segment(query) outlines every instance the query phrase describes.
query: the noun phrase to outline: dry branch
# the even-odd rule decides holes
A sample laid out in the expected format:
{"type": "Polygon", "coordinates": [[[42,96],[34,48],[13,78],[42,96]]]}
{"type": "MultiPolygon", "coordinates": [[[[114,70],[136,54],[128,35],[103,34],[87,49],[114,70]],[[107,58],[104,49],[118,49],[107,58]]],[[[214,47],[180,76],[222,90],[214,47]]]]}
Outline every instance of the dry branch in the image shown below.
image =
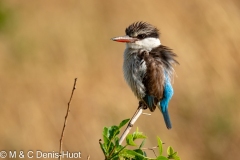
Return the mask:
{"type": "Polygon", "coordinates": [[[90,155],[88,155],[87,158],[87,160],[90,160],[90,155]]]}
{"type": "Polygon", "coordinates": [[[144,109],[147,107],[142,103],[140,101],[139,106],[133,116],[128,124],[127,128],[126,128],[121,137],[119,141],[120,146],[121,145],[123,141],[126,137],[130,131],[134,124],[140,116],[142,113],[143,109],[144,109]]]}
{"type": "Polygon", "coordinates": [[[76,79],[75,77],[74,83],[71,94],[68,104],[67,108],[67,112],[66,113],[63,127],[60,139],[59,153],[60,157],[59,155],[59,160],[61,160],[62,154],[61,155],[62,151],[62,147],[64,134],[65,128],[67,124],[67,121],[68,115],[70,111],[70,106],[73,95],[76,88],[77,77],[76,79]]]}

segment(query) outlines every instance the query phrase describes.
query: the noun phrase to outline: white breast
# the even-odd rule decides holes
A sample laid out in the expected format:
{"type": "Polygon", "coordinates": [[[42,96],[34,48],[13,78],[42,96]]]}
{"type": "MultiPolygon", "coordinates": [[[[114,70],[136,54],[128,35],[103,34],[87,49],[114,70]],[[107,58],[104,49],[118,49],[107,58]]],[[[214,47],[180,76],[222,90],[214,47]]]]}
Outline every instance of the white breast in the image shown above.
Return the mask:
{"type": "Polygon", "coordinates": [[[133,92],[138,99],[141,100],[145,95],[145,87],[143,83],[142,84],[144,76],[146,73],[146,65],[144,61],[145,60],[140,60],[140,59],[137,55],[137,51],[136,49],[126,48],[125,52],[124,53],[124,62],[123,66],[124,76],[126,81],[131,88],[133,92]]]}

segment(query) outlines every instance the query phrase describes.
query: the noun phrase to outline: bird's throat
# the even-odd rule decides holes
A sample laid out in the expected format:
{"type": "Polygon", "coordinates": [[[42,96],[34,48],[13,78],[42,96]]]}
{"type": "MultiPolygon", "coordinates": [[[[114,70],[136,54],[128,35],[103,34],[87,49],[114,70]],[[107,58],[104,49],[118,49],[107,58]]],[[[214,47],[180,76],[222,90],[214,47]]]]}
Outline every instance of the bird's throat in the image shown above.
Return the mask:
{"type": "Polygon", "coordinates": [[[136,41],[133,43],[126,43],[126,47],[128,48],[135,49],[144,49],[150,51],[154,48],[159,46],[160,44],[161,46],[161,43],[159,38],[155,38],[149,37],[150,38],[146,38],[141,40],[136,41]]]}

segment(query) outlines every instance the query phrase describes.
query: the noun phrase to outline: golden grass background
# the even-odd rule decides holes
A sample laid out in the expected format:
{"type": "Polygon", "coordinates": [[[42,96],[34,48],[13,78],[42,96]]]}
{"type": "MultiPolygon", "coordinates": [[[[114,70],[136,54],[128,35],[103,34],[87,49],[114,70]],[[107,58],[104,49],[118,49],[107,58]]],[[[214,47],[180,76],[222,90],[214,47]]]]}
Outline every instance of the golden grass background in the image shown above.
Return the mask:
{"type": "Polygon", "coordinates": [[[112,42],[111,37],[123,35],[126,27],[134,21],[146,21],[158,27],[161,32],[161,44],[171,47],[178,56],[179,65],[175,67],[177,75],[173,85],[175,93],[169,107],[173,126],[173,130],[166,130],[161,113],[157,110],[150,116],[141,116],[134,127],[138,126],[148,137],[146,147],[156,146],[156,136],[160,137],[166,143],[165,148],[170,145],[179,152],[180,157],[184,160],[192,159],[197,160],[207,159],[216,160],[235,159],[240,156],[239,152],[240,140],[240,73],[239,69],[240,57],[239,47],[240,41],[240,4],[238,0],[188,1],[170,1],[156,0],[146,1],[142,0],[134,1],[96,1],[92,0],[84,1],[60,1],[2,0],[0,4],[0,144],[0,150],[41,150],[47,152],[58,151],[59,141],[67,105],[74,79],[78,77],[77,86],[73,99],[64,138],[63,150],[73,151],[81,151],[82,159],[86,159],[87,155],[91,155],[91,159],[104,159],[97,141],[101,138],[102,127],[117,124],[122,120],[131,117],[137,106],[138,102],[123,79],[122,68],[124,44],[112,42]]]}

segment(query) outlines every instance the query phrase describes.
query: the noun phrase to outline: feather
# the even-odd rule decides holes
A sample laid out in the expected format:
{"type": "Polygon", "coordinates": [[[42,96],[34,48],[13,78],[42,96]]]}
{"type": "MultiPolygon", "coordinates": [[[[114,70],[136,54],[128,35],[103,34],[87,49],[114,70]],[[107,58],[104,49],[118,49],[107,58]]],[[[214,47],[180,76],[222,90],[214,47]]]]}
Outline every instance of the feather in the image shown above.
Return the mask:
{"type": "Polygon", "coordinates": [[[151,54],[153,58],[159,61],[161,61],[161,62],[163,66],[164,72],[167,72],[167,75],[171,78],[173,74],[174,68],[173,70],[173,65],[175,64],[179,64],[177,60],[175,60],[176,55],[177,56],[174,52],[173,53],[171,48],[170,50],[170,48],[166,46],[160,45],[159,47],[153,48],[149,54],[151,54]]]}
{"type": "Polygon", "coordinates": [[[154,96],[159,102],[162,98],[163,94],[164,78],[164,74],[163,67],[161,60],[159,59],[154,58],[152,54],[145,51],[145,52],[141,53],[143,54],[142,56],[146,64],[146,68],[147,68],[145,76],[143,80],[143,83],[146,88],[146,94],[149,95],[154,96]]]}
{"type": "Polygon", "coordinates": [[[150,24],[149,24],[145,22],[136,22],[130,25],[130,26],[126,28],[125,32],[128,36],[140,39],[145,39],[143,38],[150,37],[157,38],[159,37],[159,33],[158,29],[150,24]]]}
{"type": "Polygon", "coordinates": [[[172,128],[170,117],[168,111],[169,110],[165,110],[165,112],[162,112],[165,123],[167,128],[170,129],[172,128]]]}

